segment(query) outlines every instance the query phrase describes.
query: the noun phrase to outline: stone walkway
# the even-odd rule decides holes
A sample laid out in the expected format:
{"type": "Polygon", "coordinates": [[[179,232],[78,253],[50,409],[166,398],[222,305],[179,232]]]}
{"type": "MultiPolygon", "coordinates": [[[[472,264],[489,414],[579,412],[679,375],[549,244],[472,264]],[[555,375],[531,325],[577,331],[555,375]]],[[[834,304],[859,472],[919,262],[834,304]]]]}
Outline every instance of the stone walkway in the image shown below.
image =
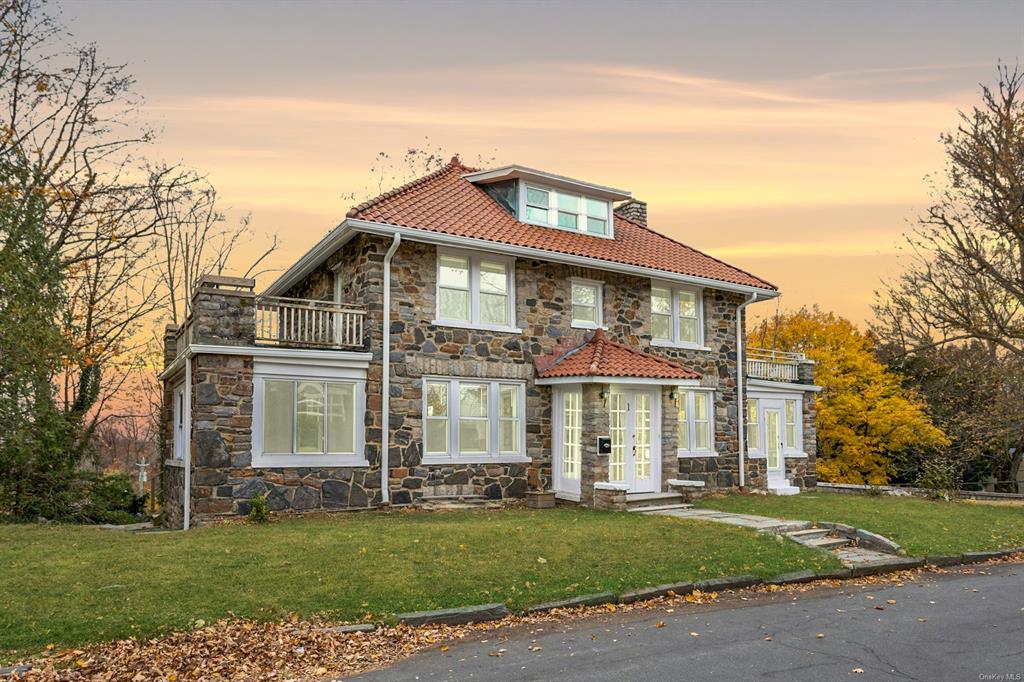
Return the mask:
{"type": "Polygon", "coordinates": [[[703,520],[756,529],[760,532],[778,534],[810,528],[812,524],[806,521],[787,520],[762,516],[724,512],[709,509],[690,508],[686,509],[656,510],[640,513],[663,515],[686,519],[703,520]]]}

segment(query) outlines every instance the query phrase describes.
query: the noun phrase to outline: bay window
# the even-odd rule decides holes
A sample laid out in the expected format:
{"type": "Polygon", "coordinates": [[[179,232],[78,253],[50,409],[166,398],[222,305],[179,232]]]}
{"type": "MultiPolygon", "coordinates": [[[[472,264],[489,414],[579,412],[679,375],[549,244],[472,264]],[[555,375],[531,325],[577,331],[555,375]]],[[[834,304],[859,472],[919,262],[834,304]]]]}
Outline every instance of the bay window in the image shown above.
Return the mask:
{"type": "Polygon", "coordinates": [[[671,287],[666,285],[652,284],[651,291],[651,326],[653,342],[657,345],[672,345],[688,347],[699,347],[703,344],[702,299],[700,289],[685,287],[671,287]]]}
{"type": "Polygon", "coordinates": [[[497,380],[441,378],[426,377],[424,381],[424,463],[456,460],[485,462],[496,459],[525,459],[524,387],[522,383],[497,380]]]}
{"type": "Polygon", "coordinates": [[[437,310],[435,323],[465,326],[476,326],[498,330],[511,329],[514,325],[513,285],[514,286],[513,260],[489,255],[464,252],[451,252],[439,250],[437,272],[437,310]]]}
{"type": "Polygon", "coordinates": [[[689,390],[677,389],[676,396],[678,435],[678,450],[680,456],[701,456],[714,455],[714,429],[712,416],[713,404],[713,392],[704,390],[689,390]]]}

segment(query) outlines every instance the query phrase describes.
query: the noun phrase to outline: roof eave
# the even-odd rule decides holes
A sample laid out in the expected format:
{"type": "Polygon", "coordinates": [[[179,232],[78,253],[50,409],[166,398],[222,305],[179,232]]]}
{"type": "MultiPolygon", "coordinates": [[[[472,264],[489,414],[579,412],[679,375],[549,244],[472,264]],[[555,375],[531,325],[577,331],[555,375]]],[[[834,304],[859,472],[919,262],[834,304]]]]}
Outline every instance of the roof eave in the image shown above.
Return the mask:
{"type": "Polygon", "coordinates": [[[538,385],[556,385],[590,383],[671,386],[700,387],[700,379],[687,379],[652,377],[599,376],[595,375],[587,375],[585,376],[574,376],[539,378],[534,381],[538,385]]]}
{"type": "Polygon", "coordinates": [[[629,191],[591,183],[519,165],[510,165],[504,167],[462,174],[463,178],[475,184],[485,184],[508,179],[522,179],[553,187],[583,193],[613,201],[619,201],[629,199],[633,196],[629,191]]]}

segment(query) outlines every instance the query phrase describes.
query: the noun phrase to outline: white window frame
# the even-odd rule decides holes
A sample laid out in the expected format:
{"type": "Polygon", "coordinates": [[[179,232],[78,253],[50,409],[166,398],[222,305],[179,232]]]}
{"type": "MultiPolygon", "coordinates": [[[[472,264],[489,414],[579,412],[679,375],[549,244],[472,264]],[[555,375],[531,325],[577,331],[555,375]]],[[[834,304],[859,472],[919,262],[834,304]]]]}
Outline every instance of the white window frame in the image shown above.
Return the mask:
{"type": "MultiPolygon", "coordinates": [[[[365,437],[366,383],[364,370],[318,367],[306,367],[282,365],[269,365],[253,377],[253,406],[251,468],[334,467],[368,467],[369,463],[365,456],[365,437]],[[264,434],[265,384],[266,380],[290,381],[294,382],[345,383],[354,384],[354,433],[352,453],[325,452],[321,453],[264,453],[263,448],[264,434]]],[[[325,402],[324,431],[324,446],[326,451],[328,442],[327,437],[328,422],[325,402]]],[[[295,437],[296,421],[293,414],[293,451],[295,437]]]]}
{"type": "MultiPolygon", "coordinates": [[[[752,391],[749,398],[758,401],[758,422],[755,426],[758,430],[759,445],[763,445],[765,441],[765,425],[764,414],[767,409],[780,411],[780,426],[783,443],[782,455],[786,458],[807,458],[803,444],[803,420],[804,398],[801,393],[791,392],[773,391],[769,390],[752,391]],[[788,400],[795,401],[795,443],[789,443],[786,434],[785,405],[788,400]]],[[[762,459],[766,457],[764,447],[758,448],[749,448],[747,453],[750,458],[762,459]]],[[[745,427],[750,428],[749,422],[745,427]]]]}
{"type": "Polygon", "coordinates": [[[521,333],[521,329],[516,326],[516,294],[515,258],[468,250],[437,247],[435,274],[435,318],[431,324],[442,326],[515,333],[521,333]],[[441,293],[440,272],[442,256],[446,256],[466,259],[469,265],[469,320],[448,319],[441,317],[441,293]],[[480,266],[482,261],[504,264],[506,268],[507,304],[507,324],[502,325],[487,324],[480,322],[480,266]]]}
{"type": "Polygon", "coordinates": [[[173,438],[172,461],[179,463],[184,461],[186,448],[189,447],[189,438],[186,430],[187,424],[186,413],[188,409],[185,393],[185,385],[183,381],[173,386],[173,438]]]}
{"type": "Polygon", "coordinates": [[[783,433],[784,453],[794,452],[798,451],[798,443],[800,443],[801,439],[799,434],[802,414],[802,401],[794,398],[789,398],[783,401],[782,420],[783,433]],[[794,420],[792,424],[793,428],[793,438],[790,440],[789,433],[790,422],[788,420],[788,408],[792,403],[794,420]]]}
{"type": "Polygon", "coordinates": [[[578,192],[563,190],[553,187],[525,181],[520,181],[519,188],[519,210],[518,214],[521,218],[521,222],[537,225],[554,229],[558,229],[599,238],[614,239],[614,210],[612,201],[590,195],[583,191],[578,192]],[[558,222],[558,194],[569,196],[580,197],[580,204],[578,208],[578,225],[576,229],[560,226],[558,222]],[[532,218],[527,218],[527,192],[530,189],[547,192],[549,196],[547,211],[547,220],[543,222],[532,218]],[[587,199],[607,205],[606,230],[604,234],[588,231],[586,221],[588,215],[586,205],[587,199]]]}
{"type": "Polygon", "coordinates": [[[591,329],[603,328],[603,293],[604,283],[601,281],[574,277],[570,277],[570,291],[569,304],[570,326],[574,328],[591,329]],[[574,311],[575,303],[573,297],[575,286],[588,287],[592,288],[596,291],[595,304],[595,322],[577,321],[574,317],[574,311]]]}
{"type": "Polygon", "coordinates": [[[422,430],[422,464],[481,463],[523,463],[531,461],[526,454],[525,382],[521,380],[442,376],[423,376],[421,380],[422,405],[421,413],[424,424],[422,430]],[[484,384],[488,386],[488,453],[461,454],[459,439],[459,386],[463,382],[469,384],[484,384]],[[429,453],[425,424],[427,417],[427,395],[426,386],[428,382],[448,383],[448,454],[429,453]],[[518,387],[518,452],[499,451],[500,389],[502,385],[518,387]]]}
{"type": "MultiPolygon", "coordinates": [[[[686,400],[686,412],[688,443],[678,443],[677,456],[681,458],[717,456],[716,446],[715,419],[715,394],[713,389],[698,387],[687,386],[676,388],[677,400],[686,400]],[[694,396],[699,393],[706,396],[708,410],[707,411],[708,432],[711,441],[708,448],[695,448],[696,433],[695,424],[694,396]]],[[[676,422],[678,434],[678,406],[676,406],[676,422]]]]}
{"type": "Polygon", "coordinates": [[[705,345],[705,324],[703,294],[703,288],[692,286],[682,286],[652,279],[649,300],[653,298],[653,288],[667,289],[670,293],[671,307],[670,339],[655,339],[653,333],[653,314],[649,324],[651,328],[652,346],[683,348],[702,350],[710,350],[705,345]],[[697,339],[693,341],[681,341],[679,301],[682,290],[695,295],[697,315],[697,339]]]}
{"type": "Polygon", "coordinates": [[[744,415],[745,420],[744,429],[747,452],[750,455],[759,455],[761,451],[761,444],[764,440],[761,432],[763,420],[761,414],[761,399],[757,397],[744,399],[746,403],[744,415]],[[750,442],[751,433],[755,436],[756,444],[752,446],[750,442]],[[753,422],[750,421],[751,406],[755,417],[753,422]]]}

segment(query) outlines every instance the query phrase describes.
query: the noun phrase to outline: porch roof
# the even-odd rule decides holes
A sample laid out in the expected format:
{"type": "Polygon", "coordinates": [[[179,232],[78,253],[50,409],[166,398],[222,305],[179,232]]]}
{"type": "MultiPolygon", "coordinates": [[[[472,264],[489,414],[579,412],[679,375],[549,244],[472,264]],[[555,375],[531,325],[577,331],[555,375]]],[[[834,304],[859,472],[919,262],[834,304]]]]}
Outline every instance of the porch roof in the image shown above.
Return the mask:
{"type": "Polygon", "coordinates": [[[642,351],[636,348],[607,339],[603,329],[597,329],[589,339],[571,346],[560,346],[550,355],[538,357],[534,360],[539,379],[578,377],[607,377],[690,381],[700,379],[700,374],[675,362],[642,351]]]}

